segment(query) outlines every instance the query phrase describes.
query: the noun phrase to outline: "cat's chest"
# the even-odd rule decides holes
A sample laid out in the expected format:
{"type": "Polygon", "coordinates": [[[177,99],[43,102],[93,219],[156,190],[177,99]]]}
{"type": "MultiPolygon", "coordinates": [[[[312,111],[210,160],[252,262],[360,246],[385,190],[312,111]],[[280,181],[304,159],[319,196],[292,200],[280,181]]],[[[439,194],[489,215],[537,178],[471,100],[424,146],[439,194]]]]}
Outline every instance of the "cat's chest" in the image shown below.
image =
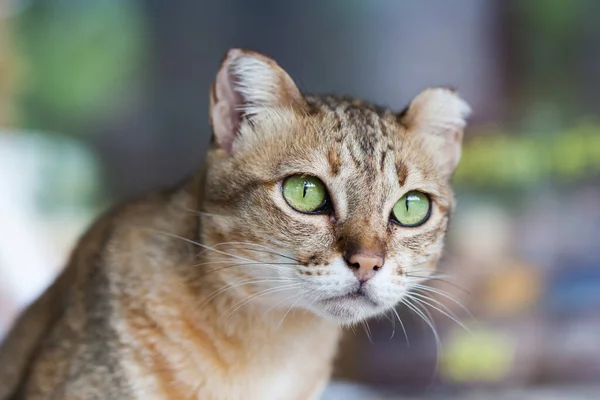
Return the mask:
{"type": "Polygon", "coordinates": [[[266,347],[248,361],[238,377],[240,385],[236,388],[237,393],[232,393],[230,398],[251,399],[268,399],[281,400],[312,399],[321,392],[322,387],[329,377],[331,370],[331,365],[337,346],[339,332],[336,328],[313,335],[299,336],[293,340],[271,343],[271,347],[266,347]]]}
{"type": "Polygon", "coordinates": [[[303,392],[307,392],[309,386],[314,385],[315,376],[307,376],[306,373],[302,373],[300,365],[296,368],[290,365],[277,367],[269,371],[264,371],[261,376],[257,376],[249,382],[248,389],[252,388],[252,390],[248,390],[247,395],[252,394],[252,398],[259,399],[278,399],[285,400],[298,399],[302,398],[303,392]]]}
{"type": "Polygon", "coordinates": [[[161,358],[161,365],[152,366],[133,361],[128,369],[136,398],[148,400],[161,399],[179,399],[284,400],[315,399],[329,377],[332,362],[337,346],[339,331],[337,327],[326,324],[309,324],[301,329],[269,335],[267,329],[250,331],[239,341],[187,342],[185,347],[180,346],[191,337],[179,337],[179,345],[173,345],[168,342],[159,341],[159,354],[148,354],[149,358],[161,358]]]}

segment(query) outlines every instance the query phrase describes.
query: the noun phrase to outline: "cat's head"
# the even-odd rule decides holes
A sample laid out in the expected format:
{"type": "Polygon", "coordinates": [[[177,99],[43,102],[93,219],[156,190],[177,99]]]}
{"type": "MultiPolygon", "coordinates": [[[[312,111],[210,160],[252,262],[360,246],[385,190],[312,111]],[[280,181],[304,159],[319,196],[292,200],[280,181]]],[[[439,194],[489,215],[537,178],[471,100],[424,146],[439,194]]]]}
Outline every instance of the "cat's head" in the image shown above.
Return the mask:
{"type": "Polygon", "coordinates": [[[471,110],[453,90],[445,88],[428,89],[418,95],[404,111],[396,112],[354,99],[340,97],[303,95],[288,75],[273,60],[253,52],[235,49],[228,52],[212,89],[210,115],[214,134],[212,147],[208,155],[208,168],[202,212],[202,241],[214,249],[207,253],[213,261],[212,269],[217,269],[251,301],[272,307],[303,308],[342,323],[353,323],[389,310],[399,302],[410,288],[433,272],[441,255],[448,220],[454,204],[450,179],[459,159],[465,119],[471,110]]]}

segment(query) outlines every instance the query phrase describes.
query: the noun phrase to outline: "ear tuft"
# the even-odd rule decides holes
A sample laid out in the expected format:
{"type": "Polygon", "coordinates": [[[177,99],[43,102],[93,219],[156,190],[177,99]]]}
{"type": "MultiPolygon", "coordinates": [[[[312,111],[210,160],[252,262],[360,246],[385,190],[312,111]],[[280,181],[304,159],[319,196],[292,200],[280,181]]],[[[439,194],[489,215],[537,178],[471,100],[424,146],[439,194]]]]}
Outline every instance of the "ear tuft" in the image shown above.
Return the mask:
{"type": "Polygon", "coordinates": [[[210,117],[217,143],[229,152],[233,151],[233,145],[243,121],[251,118],[264,112],[270,108],[292,108],[301,105],[303,101],[300,93],[293,81],[288,75],[276,62],[269,58],[253,51],[238,49],[232,49],[227,52],[211,91],[210,104],[210,117]]]}
{"type": "Polygon", "coordinates": [[[448,88],[429,88],[415,97],[401,117],[401,121],[408,131],[417,132],[422,135],[426,135],[429,140],[427,142],[434,146],[434,151],[439,152],[440,157],[443,161],[442,166],[450,176],[460,160],[463,131],[471,111],[469,105],[457,94],[456,90],[448,88]]]}

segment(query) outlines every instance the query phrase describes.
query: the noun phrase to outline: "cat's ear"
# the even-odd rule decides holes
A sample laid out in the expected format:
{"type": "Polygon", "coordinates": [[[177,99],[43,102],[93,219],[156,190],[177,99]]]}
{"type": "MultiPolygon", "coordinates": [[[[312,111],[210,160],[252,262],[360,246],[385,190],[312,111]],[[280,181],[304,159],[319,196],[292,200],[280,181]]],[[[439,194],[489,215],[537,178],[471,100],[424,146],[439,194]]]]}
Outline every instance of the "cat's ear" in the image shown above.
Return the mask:
{"type": "Polygon", "coordinates": [[[446,88],[431,88],[422,92],[414,98],[408,107],[400,116],[401,121],[408,131],[416,134],[423,135],[428,146],[433,146],[433,150],[440,161],[445,173],[449,176],[453,173],[460,159],[463,133],[467,118],[470,114],[471,110],[467,103],[452,89],[446,88]]]}
{"type": "Polygon", "coordinates": [[[210,102],[210,119],[217,144],[228,152],[232,152],[235,139],[243,122],[271,108],[289,108],[302,107],[304,100],[298,88],[286,72],[273,60],[256,52],[239,49],[231,49],[227,53],[211,89],[210,102]]]}

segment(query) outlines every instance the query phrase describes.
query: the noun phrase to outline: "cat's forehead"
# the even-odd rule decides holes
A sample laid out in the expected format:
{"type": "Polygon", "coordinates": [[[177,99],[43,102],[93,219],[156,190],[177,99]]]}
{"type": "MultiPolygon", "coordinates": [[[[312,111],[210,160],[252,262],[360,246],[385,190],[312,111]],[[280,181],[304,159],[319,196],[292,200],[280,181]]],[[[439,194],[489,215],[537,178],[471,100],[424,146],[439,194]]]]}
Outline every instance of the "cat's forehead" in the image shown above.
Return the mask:
{"type": "Polygon", "coordinates": [[[389,109],[372,104],[359,99],[341,96],[306,96],[306,100],[310,114],[320,114],[335,119],[336,141],[351,140],[362,145],[366,151],[372,151],[380,142],[387,143],[390,133],[390,127],[395,125],[397,120],[396,115],[389,109]]]}
{"type": "MultiPolygon", "coordinates": [[[[323,124],[330,127],[325,135],[325,139],[328,150],[329,163],[336,169],[336,165],[343,160],[346,168],[350,167],[368,175],[383,173],[390,161],[398,161],[397,172],[406,169],[395,156],[396,147],[400,145],[400,135],[404,130],[398,121],[398,117],[391,110],[354,98],[334,96],[308,96],[307,101],[311,111],[330,123],[323,124]]],[[[317,131],[317,136],[323,133],[317,131]]]]}

